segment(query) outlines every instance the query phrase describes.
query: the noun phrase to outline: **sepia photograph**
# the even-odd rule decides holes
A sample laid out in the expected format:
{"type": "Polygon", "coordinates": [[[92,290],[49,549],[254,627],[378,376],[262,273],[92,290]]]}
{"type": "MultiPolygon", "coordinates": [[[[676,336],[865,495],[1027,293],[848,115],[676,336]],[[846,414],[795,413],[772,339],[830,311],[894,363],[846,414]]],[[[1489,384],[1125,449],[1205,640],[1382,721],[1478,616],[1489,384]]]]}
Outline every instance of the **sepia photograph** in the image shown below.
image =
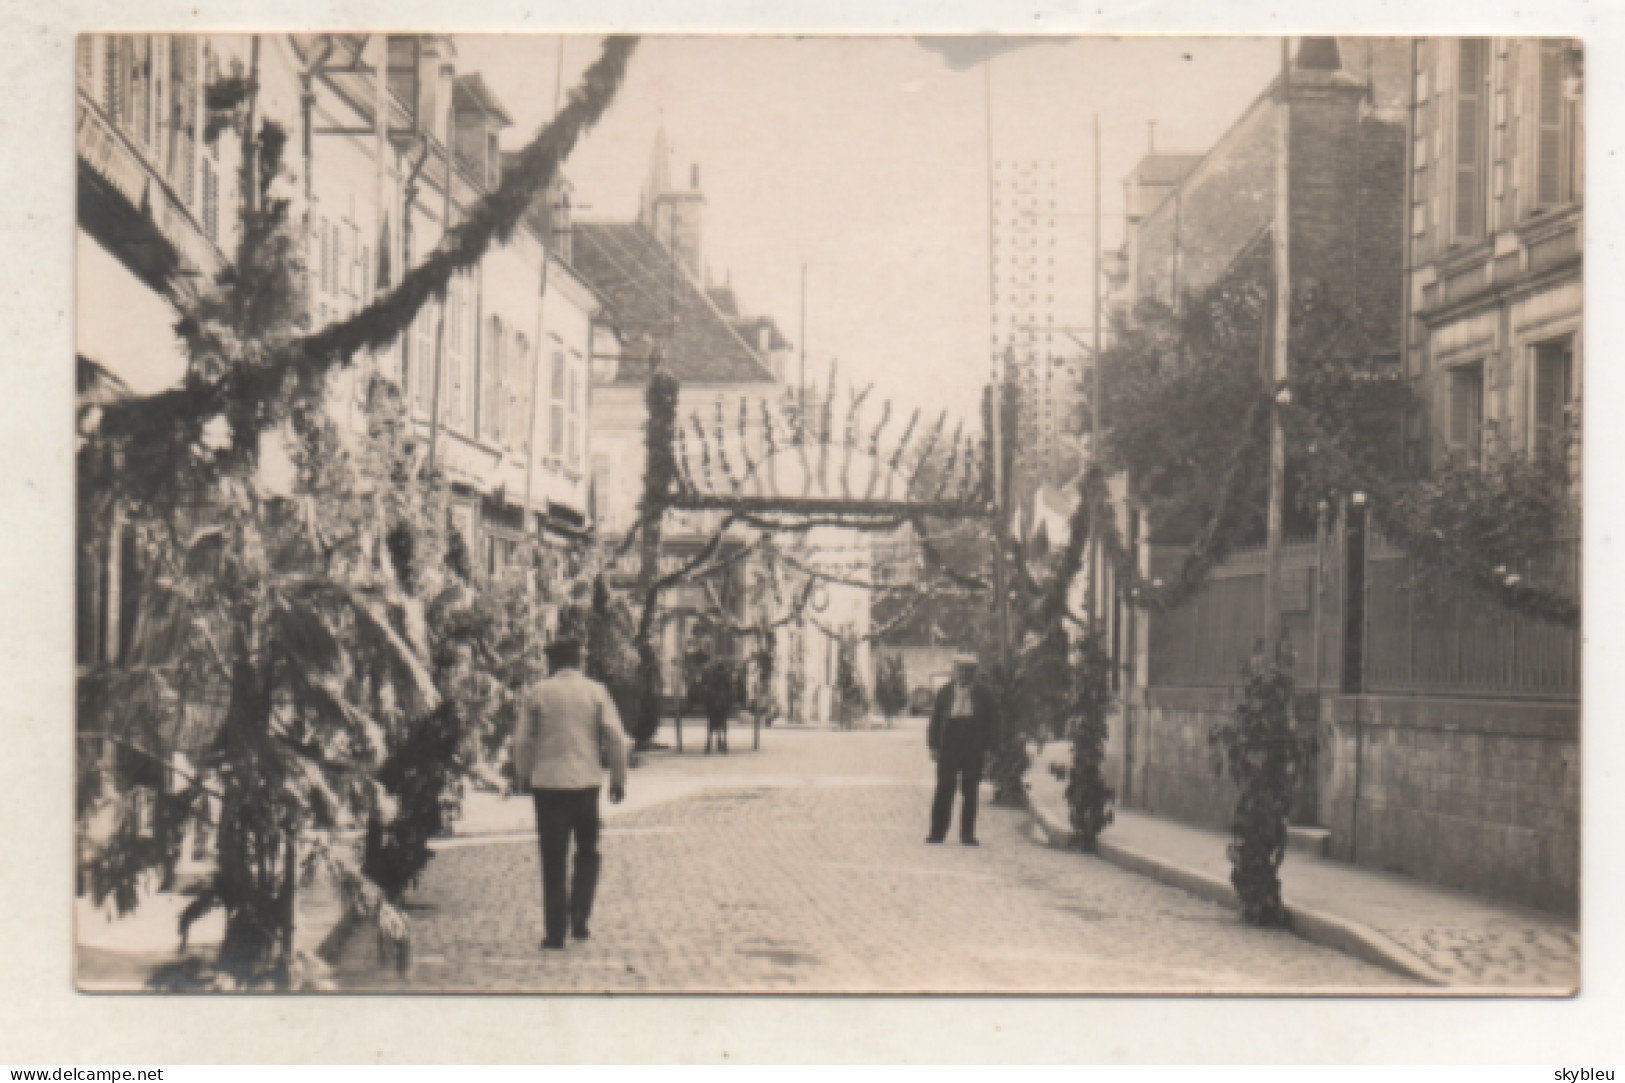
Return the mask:
{"type": "Polygon", "coordinates": [[[1584,46],[1561,37],[90,33],[75,38],[73,823],[40,823],[73,847],[73,986],[94,994],[310,993],[654,995],[1572,997],[1580,992],[1584,46]]]}

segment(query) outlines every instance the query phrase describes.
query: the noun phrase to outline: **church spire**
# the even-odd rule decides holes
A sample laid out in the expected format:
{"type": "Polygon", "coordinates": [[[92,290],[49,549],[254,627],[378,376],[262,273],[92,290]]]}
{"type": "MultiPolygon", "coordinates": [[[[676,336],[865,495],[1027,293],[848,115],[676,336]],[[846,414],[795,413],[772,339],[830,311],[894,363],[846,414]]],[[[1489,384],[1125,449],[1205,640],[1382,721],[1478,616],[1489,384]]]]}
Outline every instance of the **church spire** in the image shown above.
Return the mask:
{"type": "Polygon", "coordinates": [[[644,188],[640,219],[652,227],[655,222],[654,208],[661,196],[671,191],[670,174],[670,151],[663,120],[657,130],[651,156],[649,173],[644,188]]]}

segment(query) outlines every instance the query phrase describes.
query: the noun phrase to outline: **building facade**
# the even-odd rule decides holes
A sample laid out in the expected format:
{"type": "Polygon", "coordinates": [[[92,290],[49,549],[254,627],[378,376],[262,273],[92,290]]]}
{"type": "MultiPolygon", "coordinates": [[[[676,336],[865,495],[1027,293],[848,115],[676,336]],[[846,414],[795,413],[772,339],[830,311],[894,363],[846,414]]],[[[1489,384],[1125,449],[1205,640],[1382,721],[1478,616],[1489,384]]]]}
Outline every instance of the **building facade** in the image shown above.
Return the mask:
{"type": "MultiPolygon", "coordinates": [[[[1374,362],[1390,362],[1411,379],[1422,407],[1395,439],[1414,466],[1438,464],[1449,454],[1484,461],[1496,447],[1529,454],[1573,454],[1580,389],[1581,219],[1579,54],[1573,43],[1524,39],[1321,39],[1301,40],[1290,81],[1290,254],[1294,291],[1317,289],[1355,314],[1374,362]]],[[[1300,722],[1317,724],[1316,759],[1300,785],[1293,823],[1320,828],[1330,855],[1560,912],[1578,903],[1578,632],[1514,612],[1460,584],[1425,589],[1409,557],[1366,528],[1364,515],[1332,509],[1315,533],[1288,537],[1281,551],[1281,622],[1296,650],[1292,676],[1305,697],[1300,722]]],[[[1218,827],[1231,817],[1236,793],[1210,771],[1205,734],[1234,713],[1236,673],[1262,627],[1265,561],[1263,549],[1238,551],[1212,571],[1201,593],[1177,609],[1134,617],[1133,680],[1112,730],[1107,769],[1124,804],[1218,827]]],[[[1277,113],[1273,84],[1199,162],[1141,163],[1170,182],[1154,208],[1133,207],[1114,301],[1125,316],[1141,298],[1172,306],[1243,267],[1268,275],[1277,113]]],[[[1174,576],[1184,549],[1142,546],[1142,574],[1174,576]]]]}
{"type": "MultiPolygon", "coordinates": [[[[741,440],[759,460],[763,453],[763,412],[780,408],[786,390],[778,378],[788,346],[770,319],[745,317],[731,288],[706,288],[703,259],[705,201],[697,166],[690,169],[687,188],[672,185],[667,138],[662,130],[657,136],[638,216],[634,221],[581,221],[572,230],[574,266],[609,306],[611,318],[599,327],[591,357],[593,386],[590,417],[593,434],[591,471],[596,517],[607,544],[613,550],[639,520],[645,468],[646,389],[653,366],[661,365],[681,382],[676,416],[684,438],[696,443],[685,463],[696,479],[721,465],[702,464],[692,426],[701,424],[709,434],[724,428],[731,447],[741,440]]],[[[760,620],[760,562],[744,560],[715,582],[689,582],[663,595],[660,649],[668,699],[680,704],[686,691],[685,674],[699,651],[743,662],[756,650],[753,637],[739,630],[760,620]]],[[[722,524],[723,512],[669,512],[664,523],[662,569],[674,569],[699,551],[722,524]]],[[[610,567],[610,581],[623,589],[637,584],[639,553],[630,550],[610,567]]],[[[785,665],[775,665],[781,705],[785,665]]]]}
{"type": "Polygon", "coordinates": [[[1411,456],[1422,463],[1449,453],[1480,459],[1500,448],[1534,454],[1567,454],[1578,481],[1578,406],[1583,388],[1582,229],[1584,127],[1580,44],[1565,39],[1419,39],[1413,44],[1413,93],[1408,235],[1409,254],[1407,371],[1424,393],[1429,408],[1409,432],[1411,456]]]}
{"type": "MultiPolygon", "coordinates": [[[[187,364],[173,332],[177,299],[223,270],[237,243],[241,161],[234,132],[209,132],[208,88],[257,70],[256,114],[281,126],[289,140],[275,194],[289,199],[305,267],[308,324],[313,330],[357,313],[435,250],[448,223],[455,225],[501,177],[500,135],[508,115],[478,73],[458,73],[455,43],[446,36],[310,35],[83,35],[78,41],[78,347],[81,395],[145,395],[179,384],[187,364]]],[[[589,361],[592,327],[601,303],[569,265],[567,187],[560,183],[549,205],[421,310],[411,330],[386,347],[359,355],[330,378],[329,405],[341,432],[365,433],[372,378],[381,377],[404,391],[414,436],[453,486],[456,523],[481,575],[500,575],[524,538],[564,548],[589,530],[589,361]]],[[[114,524],[80,524],[109,537],[106,559],[81,569],[80,661],[117,660],[134,620],[134,569],[114,524]]],[[[287,461],[268,439],[261,466],[270,480],[287,461]]]]}

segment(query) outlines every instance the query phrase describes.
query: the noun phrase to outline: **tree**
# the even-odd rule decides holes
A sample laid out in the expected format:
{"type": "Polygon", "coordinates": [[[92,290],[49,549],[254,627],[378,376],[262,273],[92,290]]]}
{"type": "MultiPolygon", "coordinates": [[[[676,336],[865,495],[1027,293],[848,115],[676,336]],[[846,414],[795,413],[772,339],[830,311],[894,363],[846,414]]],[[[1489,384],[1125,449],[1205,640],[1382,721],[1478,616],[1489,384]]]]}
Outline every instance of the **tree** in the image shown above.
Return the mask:
{"type": "Polygon", "coordinates": [[[836,693],[842,724],[848,727],[865,716],[869,706],[869,697],[858,669],[857,660],[858,638],[848,630],[837,639],[837,662],[836,693]]]}
{"type": "MultiPolygon", "coordinates": [[[[408,523],[423,501],[395,455],[382,475],[352,461],[325,415],[326,377],[364,347],[386,345],[405,330],[423,304],[514,227],[579,137],[612,101],[635,39],[611,38],[580,89],[429,260],[356,316],[307,335],[299,240],[289,223],[289,202],[275,193],[287,134],[274,122],[256,120],[258,38],[250,73],[207,87],[210,134],[235,129],[243,143],[241,238],[229,267],[195,294],[171,283],[188,365],[182,386],[159,394],[85,409],[78,463],[83,524],[122,516],[146,568],[144,629],[123,668],[94,670],[81,683],[81,730],[149,766],[114,774],[111,792],[99,766],[81,768],[81,807],[110,806],[113,827],[85,857],[93,894],[127,908],[139,900],[135,885],[149,867],[171,861],[179,823],[218,823],[218,865],[182,915],[181,936],[210,909],[226,910],[226,934],[216,963],[222,987],[290,986],[306,968],[293,949],[295,901],[300,880],[324,864],[338,871],[349,905],[364,904],[394,929],[405,923],[330,843],[334,829],[395,820],[390,784],[402,795],[438,802],[445,778],[414,766],[454,767],[465,721],[446,705],[431,671],[420,574],[436,562],[432,538],[408,523]],[[214,733],[194,774],[166,760],[154,725],[187,703],[223,703],[214,733]],[[288,494],[267,492],[257,471],[263,439],[291,438],[297,476],[288,494]],[[141,828],[157,793],[161,828],[149,844],[141,828]],[[181,774],[184,784],[167,794],[169,774],[181,774]]],[[[399,850],[406,867],[421,860],[416,837],[399,850]]],[[[211,979],[190,969],[165,977],[181,984],[211,979]]]]}

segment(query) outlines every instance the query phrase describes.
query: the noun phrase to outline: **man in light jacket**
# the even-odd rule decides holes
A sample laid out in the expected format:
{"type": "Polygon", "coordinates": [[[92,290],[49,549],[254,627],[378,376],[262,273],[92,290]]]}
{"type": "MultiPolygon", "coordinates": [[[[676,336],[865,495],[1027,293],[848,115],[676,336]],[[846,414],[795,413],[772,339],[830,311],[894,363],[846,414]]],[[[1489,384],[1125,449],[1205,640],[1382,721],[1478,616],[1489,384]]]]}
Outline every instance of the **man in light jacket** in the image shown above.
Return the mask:
{"type": "Polygon", "coordinates": [[[567,929],[576,938],[585,941],[602,860],[598,850],[600,823],[598,798],[603,776],[603,757],[606,753],[611,775],[609,794],[612,804],[623,800],[627,773],[627,740],[613,700],[604,686],[582,674],[582,649],[578,640],[560,639],[544,648],[551,674],[526,691],[515,736],[513,756],[516,784],[533,793],[541,859],[545,939],[543,949],[564,949],[567,929]],[[576,845],[573,880],[566,886],[566,867],[572,834],[576,845]]]}

